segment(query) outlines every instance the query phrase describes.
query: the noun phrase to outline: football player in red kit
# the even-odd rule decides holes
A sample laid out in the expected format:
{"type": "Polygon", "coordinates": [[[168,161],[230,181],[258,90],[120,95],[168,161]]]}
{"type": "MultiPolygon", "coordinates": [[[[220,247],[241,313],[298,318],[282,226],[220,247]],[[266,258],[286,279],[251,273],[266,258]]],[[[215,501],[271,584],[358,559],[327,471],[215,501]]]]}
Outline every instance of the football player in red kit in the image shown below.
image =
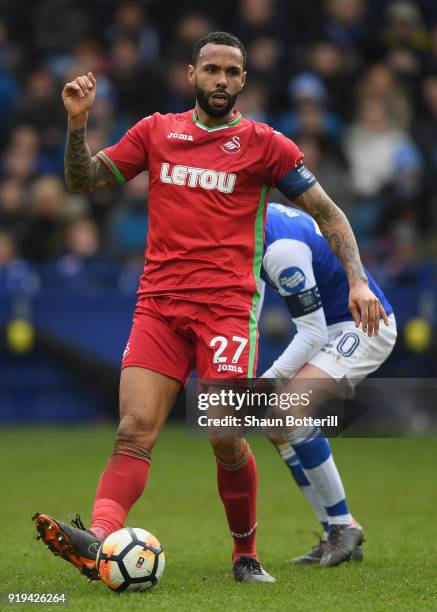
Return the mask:
{"type": "MultiPolygon", "coordinates": [[[[257,348],[256,304],[258,299],[257,285],[263,250],[265,204],[269,188],[275,186],[315,218],[345,268],[350,284],[350,306],[355,319],[371,335],[378,332],[380,304],[368,287],[353,233],[343,213],[329,198],[302,163],[302,154],[294,143],[266,125],[245,119],[233,106],[246,80],[246,53],[242,42],[228,33],[215,32],[205,36],[196,44],[187,76],[197,95],[195,108],[180,114],[154,114],[139,121],[118,143],[92,156],[85,139],[86,122],[96,94],[96,81],[91,72],[65,85],[62,96],[69,117],[64,172],[71,192],[88,193],[128,181],[144,170],[150,172],[149,223],[144,272],[141,278],[131,333],[123,356],[120,389],[120,419],[115,446],[98,485],[89,531],[77,517],[72,527],[43,513],[34,515],[38,534],[53,552],[64,558],[90,578],[98,578],[94,560],[99,543],[110,533],[123,527],[128,513],[145,488],[151,461],[151,452],[172,405],[195,367],[200,379],[251,378],[256,370],[257,348]]],[[[240,437],[218,437],[210,439],[217,462],[218,487],[234,542],[233,571],[237,582],[275,582],[258,561],[255,544],[257,476],[256,462],[246,441],[240,437]]]]}

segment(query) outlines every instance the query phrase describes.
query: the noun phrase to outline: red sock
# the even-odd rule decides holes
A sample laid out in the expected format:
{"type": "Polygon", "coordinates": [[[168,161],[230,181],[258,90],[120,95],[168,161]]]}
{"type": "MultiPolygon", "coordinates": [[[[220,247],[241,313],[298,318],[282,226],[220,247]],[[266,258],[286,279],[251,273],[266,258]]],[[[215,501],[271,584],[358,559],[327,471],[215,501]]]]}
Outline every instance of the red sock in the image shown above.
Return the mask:
{"type": "Polygon", "coordinates": [[[133,505],[143,492],[146,485],[151,459],[151,452],[136,444],[123,442],[117,442],[114,451],[109,460],[99,482],[93,509],[91,525],[90,529],[98,538],[103,540],[109,534],[123,527],[128,513],[133,505]]]}
{"type": "Polygon", "coordinates": [[[224,505],[230,530],[234,540],[233,563],[243,556],[256,557],[256,501],[258,480],[256,462],[248,444],[245,440],[241,451],[236,455],[227,457],[216,454],[217,464],[217,477],[219,493],[224,505]]]}

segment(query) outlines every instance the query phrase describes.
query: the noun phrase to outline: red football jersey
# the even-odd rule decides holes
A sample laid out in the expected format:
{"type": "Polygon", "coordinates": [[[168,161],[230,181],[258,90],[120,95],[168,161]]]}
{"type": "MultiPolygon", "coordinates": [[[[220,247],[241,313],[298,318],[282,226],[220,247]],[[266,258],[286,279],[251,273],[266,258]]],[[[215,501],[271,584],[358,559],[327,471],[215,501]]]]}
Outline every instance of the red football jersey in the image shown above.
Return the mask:
{"type": "Polygon", "coordinates": [[[98,155],[111,169],[120,184],[131,179],[144,170],[149,170],[149,228],[146,248],[144,273],[140,280],[139,295],[175,295],[185,291],[192,296],[192,292],[207,291],[218,301],[238,295],[240,305],[242,299],[250,301],[255,294],[262,259],[266,202],[269,188],[296,166],[303,156],[294,143],[265,124],[244,119],[238,112],[230,123],[210,129],[199,121],[191,110],[184,113],[163,115],[156,113],[139,121],[116,145],[104,149],[98,155]]]}

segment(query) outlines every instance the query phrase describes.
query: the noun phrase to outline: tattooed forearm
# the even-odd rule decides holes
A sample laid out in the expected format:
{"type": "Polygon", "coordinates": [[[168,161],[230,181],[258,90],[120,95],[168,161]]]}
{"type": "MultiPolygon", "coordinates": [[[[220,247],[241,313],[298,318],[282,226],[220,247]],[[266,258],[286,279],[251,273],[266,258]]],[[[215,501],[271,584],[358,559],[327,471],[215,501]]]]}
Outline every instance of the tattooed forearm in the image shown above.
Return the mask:
{"type": "Polygon", "coordinates": [[[322,233],[328,241],[332,250],[342,263],[350,282],[361,280],[368,281],[361,262],[358,248],[354,234],[347,218],[341,210],[329,197],[324,191],[318,183],[294,200],[297,206],[310,214],[318,224],[322,233]]]}
{"type": "Polygon", "coordinates": [[[92,157],[85,136],[85,128],[79,129],[68,129],[64,161],[65,177],[66,183],[69,190],[74,193],[91,193],[117,184],[115,177],[103,162],[97,157],[92,157]]]}

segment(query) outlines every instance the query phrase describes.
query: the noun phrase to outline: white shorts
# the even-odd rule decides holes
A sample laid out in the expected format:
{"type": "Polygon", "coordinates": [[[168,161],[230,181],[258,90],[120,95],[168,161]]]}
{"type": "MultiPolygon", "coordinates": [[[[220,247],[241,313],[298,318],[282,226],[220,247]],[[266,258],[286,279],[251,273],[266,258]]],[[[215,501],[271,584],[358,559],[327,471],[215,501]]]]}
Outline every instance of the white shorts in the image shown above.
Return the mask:
{"type": "Polygon", "coordinates": [[[397,335],[396,320],[392,313],[389,317],[390,324],[388,328],[381,320],[378,336],[369,337],[361,331],[361,327],[356,329],[354,321],[347,321],[332,325],[328,327],[328,343],[308,362],[322,370],[337,381],[346,378],[349,387],[354,387],[371,373],[378,369],[390,354],[394,347],[397,335]]]}

